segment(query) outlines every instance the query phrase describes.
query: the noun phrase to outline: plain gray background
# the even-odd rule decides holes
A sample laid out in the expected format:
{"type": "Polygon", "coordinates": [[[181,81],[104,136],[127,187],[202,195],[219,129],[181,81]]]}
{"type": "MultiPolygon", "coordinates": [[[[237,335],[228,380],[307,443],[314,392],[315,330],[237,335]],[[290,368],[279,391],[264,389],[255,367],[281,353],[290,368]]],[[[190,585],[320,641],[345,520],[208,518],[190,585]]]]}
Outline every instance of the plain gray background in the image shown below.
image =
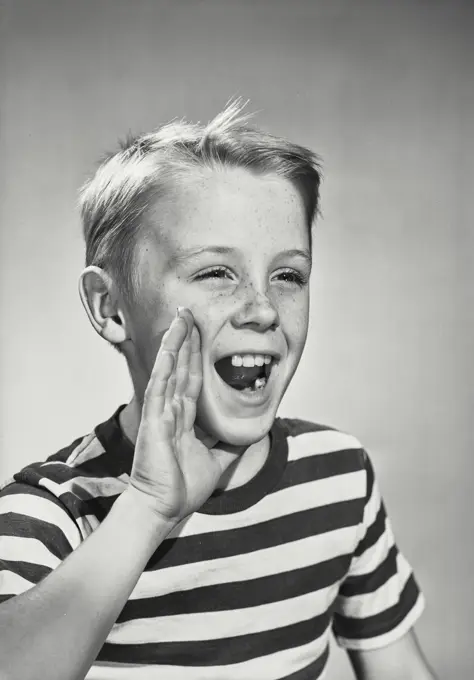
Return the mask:
{"type": "MultiPolygon", "coordinates": [[[[175,116],[207,121],[235,94],[250,98],[259,125],[316,149],[323,157],[325,178],[322,193],[323,218],[316,228],[310,335],[301,365],[279,413],[331,424],[358,436],[371,453],[399,544],[414,567],[429,604],[418,628],[425,650],[442,678],[468,679],[474,669],[472,627],[474,552],[472,511],[474,382],[472,181],[473,177],[473,81],[474,3],[457,1],[310,0],[202,1],[116,0],[6,0],[1,1],[1,130],[0,145],[1,291],[1,479],[33,459],[41,459],[88,431],[130,397],[130,386],[123,361],[93,334],[77,296],[77,279],[84,260],[75,192],[92,170],[96,159],[129,131],[147,131],[175,116]]],[[[345,656],[336,652],[330,663],[334,680],[351,677],[345,656]]]]}

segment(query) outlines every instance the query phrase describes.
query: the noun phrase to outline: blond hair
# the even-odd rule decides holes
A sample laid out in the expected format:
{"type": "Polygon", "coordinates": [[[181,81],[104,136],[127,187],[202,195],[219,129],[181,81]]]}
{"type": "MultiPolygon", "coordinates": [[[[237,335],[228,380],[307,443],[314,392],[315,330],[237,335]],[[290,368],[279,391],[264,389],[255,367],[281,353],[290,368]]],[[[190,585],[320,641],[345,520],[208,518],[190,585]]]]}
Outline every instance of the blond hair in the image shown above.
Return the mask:
{"type": "Polygon", "coordinates": [[[119,150],[107,156],[100,164],[93,177],[82,187],[79,200],[86,246],[86,265],[97,265],[112,275],[123,294],[134,295],[137,278],[134,263],[135,246],[147,210],[184,172],[196,167],[240,167],[259,174],[274,173],[289,179],[299,191],[303,201],[311,240],[311,228],[319,207],[320,166],[318,156],[308,149],[257,129],[249,125],[251,114],[242,113],[245,105],[239,99],[228,104],[225,109],[206,125],[189,123],[185,120],[173,121],[150,133],[130,138],[120,145],[119,150]]]}

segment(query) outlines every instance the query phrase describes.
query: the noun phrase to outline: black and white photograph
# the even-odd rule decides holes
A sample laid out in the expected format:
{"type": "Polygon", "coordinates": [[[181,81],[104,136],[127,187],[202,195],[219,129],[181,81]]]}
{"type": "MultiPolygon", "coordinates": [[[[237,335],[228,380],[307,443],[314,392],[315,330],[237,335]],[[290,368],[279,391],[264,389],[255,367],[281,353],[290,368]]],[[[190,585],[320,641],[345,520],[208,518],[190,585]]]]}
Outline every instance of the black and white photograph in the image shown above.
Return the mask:
{"type": "Polygon", "coordinates": [[[0,680],[469,680],[474,677],[472,632],[474,553],[474,230],[471,200],[474,183],[474,2],[465,0],[0,0],[0,680]]]}

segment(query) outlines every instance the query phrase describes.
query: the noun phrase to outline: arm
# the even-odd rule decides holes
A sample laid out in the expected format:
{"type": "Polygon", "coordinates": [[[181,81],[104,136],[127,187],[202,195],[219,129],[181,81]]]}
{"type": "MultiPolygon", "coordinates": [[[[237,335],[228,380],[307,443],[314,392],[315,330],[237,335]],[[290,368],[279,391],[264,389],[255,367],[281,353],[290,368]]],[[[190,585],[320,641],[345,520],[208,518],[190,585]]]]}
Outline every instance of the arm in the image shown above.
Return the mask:
{"type": "Polygon", "coordinates": [[[424,599],[415,580],[413,572],[403,554],[399,552],[369,457],[366,453],[364,457],[367,476],[366,498],[358,546],[354,552],[349,571],[339,590],[334,620],[334,631],[339,644],[346,649],[358,680],[434,680],[435,678],[422,653],[413,629],[424,607],[424,599]]]}
{"type": "Polygon", "coordinates": [[[428,665],[413,629],[398,640],[385,647],[368,651],[356,650],[349,650],[348,652],[351,664],[358,680],[397,680],[436,680],[434,673],[428,665]]]}
{"type": "Polygon", "coordinates": [[[127,490],[118,498],[106,519],[88,539],[41,582],[29,590],[8,600],[0,606],[0,680],[33,680],[39,678],[54,680],[70,680],[84,677],[97,655],[110,630],[153,552],[172,528],[172,524],[158,519],[132,490],[127,490]]]}
{"type": "MultiPolygon", "coordinates": [[[[210,496],[231,458],[220,450],[209,450],[194,434],[195,411],[202,380],[199,335],[188,312],[188,320],[177,319],[163,338],[145,396],[129,486],[116,501],[105,520],[83,543],[37,585],[0,605],[0,680],[80,680],[86,675],[152,554],[175,526],[196,509],[210,496]]],[[[6,563],[17,558],[8,556],[10,541],[6,535],[3,545],[6,563]]],[[[33,537],[34,544],[43,545],[33,537]]]]}

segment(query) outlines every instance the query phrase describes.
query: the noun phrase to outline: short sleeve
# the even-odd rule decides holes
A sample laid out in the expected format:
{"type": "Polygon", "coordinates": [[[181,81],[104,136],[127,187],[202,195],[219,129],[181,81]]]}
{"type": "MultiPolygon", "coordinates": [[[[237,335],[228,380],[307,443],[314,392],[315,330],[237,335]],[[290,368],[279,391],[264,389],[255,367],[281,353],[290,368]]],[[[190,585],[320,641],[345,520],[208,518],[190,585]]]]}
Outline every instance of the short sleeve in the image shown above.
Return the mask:
{"type": "Polygon", "coordinates": [[[411,567],[396,545],[391,525],[382,500],[369,456],[364,450],[364,465],[367,476],[367,490],[363,518],[360,526],[359,541],[352,558],[348,574],[341,585],[335,605],[333,632],[338,643],[342,648],[368,650],[383,647],[399,639],[412,627],[423,611],[424,599],[416,581],[411,567]]]}
{"type": "Polygon", "coordinates": [[[12,483],[4,487],[0,493],[0,603],[27,590],[38,583],[62,562],[81,542],[80,532],[73,519],[58,499],[46,490],[20,483],[12,483]]]}

